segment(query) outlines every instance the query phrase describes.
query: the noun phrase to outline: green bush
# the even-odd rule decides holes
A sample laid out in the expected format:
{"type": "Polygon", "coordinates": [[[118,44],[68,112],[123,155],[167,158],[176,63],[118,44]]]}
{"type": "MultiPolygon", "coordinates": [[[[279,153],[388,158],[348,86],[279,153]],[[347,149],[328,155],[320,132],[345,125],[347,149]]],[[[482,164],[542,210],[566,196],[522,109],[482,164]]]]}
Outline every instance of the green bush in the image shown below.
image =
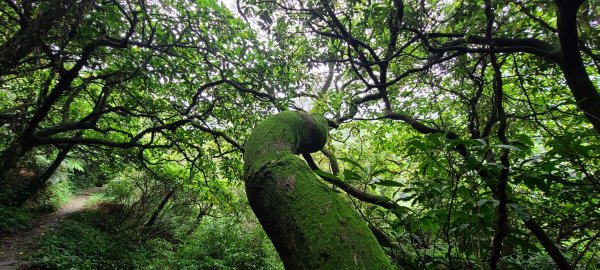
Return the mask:
{"type": "Polygon", "coordinates": [[[25,209],[21,208],[13,207],[0,206],[0,233],[11,233],[29,227],[31,220],[31,216],[30,212],[25,209]]]}
{"type": "Polygon", "coordinates": [[[503,268],[508,269],[530,270],[545,269],[558,269],[553,261],[547,253],[540,252],[527,255],[527,256],[522,254],[505,257],[501,260],[501,264],[503,268]]]}
{"type": "Polygon", "coordinates": [[[261,270],[283,269],[281,262],[266,235],[255,223],[234,223],[231,219],[215,220],[206,220],[197,232],[182,240],[179,245],[160,238],[154,238],[144,242],[138,233],[134,229],[120,230],[111,214],[98,210],[87,210],[74,214],[42,239],[40,250],[32,256],[31,261],[34,267],[54,269],[228,269],[261,270]]]}
{"type": "Polygon", "coordinates": [[[250,270],[257,269],[283,269],[282,263],[266,235],[257,224],[245,224],[235,223],[230,220],[206,220],[196,233],[188,237],[178,246],[170,246],[160,242],[154,242],[162,251],[161,255],[146,263],[142,268],[151,269],[246,269],[250,270]]]}
{"type": "Polygon", "coordinates": [[[57,210],[67,203],[71,198],[75,192],[72,186],[69,181],[63,181],[48,185],[44,190],[43,190],[33,198],[29,202],[29,206],[36,209],[37,211],[46,212],[53,212],[57,210]]]}
{"type": "Polygon", "coordinates": [[[48,203],[53,206],[54,209],[58,209],[64,205],[70,200],[74,193],[73,188],[69,181],[62,181],[48,187],[48,191],[50,194],[48,203]]]}
{"type": "Polygon", "coordinates": [[[107,195],[105,192],[97,192],[90,195],[86,203],[86,205],[92,206],[95,205],[100,204],[104,202],[109,202],[109,198],[108,200],[107,195]]]}
{"type": "Polygon", "coordinates": [[[111,216],[98,210],[88,210],[75,214],[65,221],[58,227],[41,240],[41,249],[31,257],[31,263],[36,267],[55,269],[134,269],[134,265],[131,259],[134,241],[136,238],[134,234],[122,231],[118,231],[111,216]]]}

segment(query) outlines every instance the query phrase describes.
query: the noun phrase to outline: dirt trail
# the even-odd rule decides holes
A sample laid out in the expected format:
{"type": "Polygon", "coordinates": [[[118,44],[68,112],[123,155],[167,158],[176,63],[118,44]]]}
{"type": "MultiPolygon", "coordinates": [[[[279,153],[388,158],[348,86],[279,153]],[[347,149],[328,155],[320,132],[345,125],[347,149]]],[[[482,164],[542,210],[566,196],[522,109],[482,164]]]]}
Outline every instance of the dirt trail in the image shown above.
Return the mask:
{"type": "Polygon", "coordinates": [[[86,203],[91,195],[101,190],[101,188],[95,187],[83,191],[78,195],[74,197],[60,209],[53,213],[47,214],[34,218],[30,228],[10,235],[0,236],[0,270],[12,270],[19,269],[25,262],[21,260],[32,253],[37,248],[37,240],[46,233],[51,230],[63,219],[70,214],[82,210],[86,207],[86,203]]]}

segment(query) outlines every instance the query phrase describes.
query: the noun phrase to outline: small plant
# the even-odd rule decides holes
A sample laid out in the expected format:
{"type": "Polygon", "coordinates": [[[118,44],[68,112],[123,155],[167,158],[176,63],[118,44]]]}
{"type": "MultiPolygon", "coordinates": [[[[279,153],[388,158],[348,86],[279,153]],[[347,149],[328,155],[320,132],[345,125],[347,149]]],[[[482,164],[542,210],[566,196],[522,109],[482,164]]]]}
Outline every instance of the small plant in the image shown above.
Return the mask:
{"type": "Polygon", "coordinates": [[[256,221],[249,223],[242,223],[236,222],[231,219],[225,218],[221,219],[207,219],[195,234],[186,237],[181,245],[164,248],[165,243],[159,242],[162,252],[152,260],[148,262],[143,268],[158,269],[259,269],[267,270],[274,269],[283,269],[283,266],[271,243],[256,221]]]}
{"type": "Polygon", "coordinates": [[[41,249],[31,257],[31,263],[36,267],[55,269],[132,269],[133,265],[130,259],[131,248],[136,239],[135,234],[130,232],[117,230],[113,218],[109,215],[99,210],[89,210],[74,214],[57,228],[41,240],[41,249]]]}
{"type": "Polygon", "coordinates": [[[74,191],[72,186],[69,181],[63,181],[50,185],[34,198],[32,202],[33,206],[38,210],[46,212],[52,212],[58,209],[68,202],[73,195],[74,191]]]}
{"type": "Polygon", "coordinates": [[[552,260],[547,254],[540,253],[536,253],[529,256],[511,256],[503,258],[502,262],[506,269],[521,269],[525,270],[546,269],[557,269],[555,264],[552,260]]]}
{"type": "Polygon", "coordinates": [[[31,214],[27,210],[22,208],[12,207],[0,206],[0,234],[7,233],[11,233],[29,227],[31,220],[31,214]]]}

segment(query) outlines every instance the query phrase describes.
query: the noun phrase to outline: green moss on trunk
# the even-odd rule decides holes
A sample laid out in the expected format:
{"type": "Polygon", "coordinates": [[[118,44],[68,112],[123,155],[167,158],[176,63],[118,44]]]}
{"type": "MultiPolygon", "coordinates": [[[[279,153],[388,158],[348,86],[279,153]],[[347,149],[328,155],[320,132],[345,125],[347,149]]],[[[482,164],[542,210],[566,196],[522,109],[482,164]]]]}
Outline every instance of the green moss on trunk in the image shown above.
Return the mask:
{"type": "Polygon", "coordinates": [[[244,158],[246,190],[250,204],[266,232],[272,241],[287,269],[391,269],[388,259],[365,223],[351,206],[330,188],[320,182],[304,161],[298,158],[295,154],[319,151],[326,142],[328,130],[326,120],[322,117],[300,112],[286,111],[267,118],[256,127],[248,139],[244,158]]]}

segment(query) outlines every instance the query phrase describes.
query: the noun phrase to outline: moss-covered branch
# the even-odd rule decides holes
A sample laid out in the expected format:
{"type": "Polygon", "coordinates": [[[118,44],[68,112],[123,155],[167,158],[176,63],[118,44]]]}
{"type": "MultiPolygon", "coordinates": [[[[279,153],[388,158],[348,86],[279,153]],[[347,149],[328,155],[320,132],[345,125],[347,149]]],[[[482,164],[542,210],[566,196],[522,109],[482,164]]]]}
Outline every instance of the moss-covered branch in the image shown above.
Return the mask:
{"type": "Polygon", "coordinates": [[[316,176],[304,161],[298,158],[296,154],[315,152],[324,146],[327,136],[327,122],[324,118],[301,112],[286,111],[267,118],[256,127],[248,139],[244,158],[246,189],[250,205],[276,248],[287,269],[390,269],[391,265],[367,225],[358,215],[351,205],[323,183],[319,182],[316,176]]]}

